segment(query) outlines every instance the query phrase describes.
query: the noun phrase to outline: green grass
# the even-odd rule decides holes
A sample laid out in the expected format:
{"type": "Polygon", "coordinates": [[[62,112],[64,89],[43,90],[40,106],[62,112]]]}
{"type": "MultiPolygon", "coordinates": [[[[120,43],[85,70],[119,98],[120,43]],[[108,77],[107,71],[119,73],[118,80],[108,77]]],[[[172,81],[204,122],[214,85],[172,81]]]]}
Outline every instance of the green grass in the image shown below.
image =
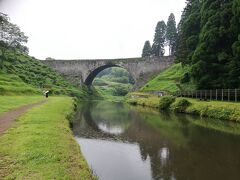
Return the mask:
{"type": "Polygon", "coordinates": [[[65,118],[72,113],[73,106],[73,102],[72,98],[66,97],[51,97],[46,104],[35,107],[22,116],[15,122],[14,127],[8,130],[4,135],[0,136],[0,180],[4,177],[7,179],[93,179],[92,175],[88,167],[86,162],[80,152],[79,146],[75,140],[69,127],[69,121],[65,118]]]}
{"type": "Polygon", "coordinates": [[[27,94],[30,95],[37,94],[41,94],[42,92],[37,88],[32,85],[25,83],[22,79],[15,75],[6,73],[0,71],[0,95],[23,95],[27,94]]]}
{"type": "Polygon", "coordinates": [[[144,92],[151,91],[155,91],[160,90],[170,92],[175,92],[181,90],[188,90],[195,89],[195,87],[191,82],[182,84],[180,82],[181,79],[183,78],[184,74],[190,71],[190,68],[186,66],[184,67],[183,68],[179,62],[178,64],[174,64],[161,73],[157,76],[151,80],[140,89],[140,90],[144,92]]]}
{"type": "Polygon", "coordinates": [[[159,108],[159,104],[160,98],[154,95],[145,93],[137,92],[132,92],[134,93],[129,93],[126,98],[126,100],[129,104],[145,106],[149,107],[158,108],[159,108]]]}
{"type": "Polygon", "coordinates": [[[45,98],[42,96],[0,96],[0,114],[4,112],[6,112],[18,107],[21,106],[28,104],[37,102],[42,100],[45,98]]]}
{"type": "MultiPolygon", "coordinates": [[[[169,110],[185,113],[198,115],[204,117],[208,117],[217,119],[222,120],[227,120],[240,122],[240,103],[231,102],[213,101],[201,101],[196,99],[184,98],[176,98],[175,102],[174,102],[170,105],[169,110]],[[185,103],[185,99],[189,102],[190,103],[185,103]]],[[[127,102],[131,104],[147,106],[155,108],[160,108],[161,103],[160,101],[165,98],[163,98],[145,93],[129,93],[126,99],[127,102]]]]}
{"type": "Polygon", "coordinates": [[[240,103],[231,102],[211,101],[207,101],[207,102],[194,99],[186,98],[191,104],[191,105],[186,108],[185,113],[194,114],[198,115],[203,116],[214,118],[221,120],[230,120],[240,122],[240,103]]]}
{"type": "Polygon", "coordinates": [[[3,60],[3,67],[0,71],[0,95],[11,95],[36,94],[40,94],[44,90],[50,90],[51,95],[63,95],[76,96],[80,98],[85,98],[86,93],[79,88],[73,85],[56,72],[42,63],[38,60],[33,57],[24,54],[18,53],[20,52],[15,53],[11,50],[8,50],[4,57],[0,55],[0,60],[3,60]]]}

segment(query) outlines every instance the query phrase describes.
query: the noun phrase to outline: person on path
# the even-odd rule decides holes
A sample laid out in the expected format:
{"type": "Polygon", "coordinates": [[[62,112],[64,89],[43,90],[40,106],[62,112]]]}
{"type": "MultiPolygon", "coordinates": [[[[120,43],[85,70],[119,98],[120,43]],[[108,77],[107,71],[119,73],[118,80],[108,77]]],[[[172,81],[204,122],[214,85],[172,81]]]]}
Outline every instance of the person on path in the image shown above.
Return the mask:
{"type": "Polygon", "coordinates": [[[49,91],[45,91],[45,93],[44,93],[46,98],[48,98],[49,91]]]}

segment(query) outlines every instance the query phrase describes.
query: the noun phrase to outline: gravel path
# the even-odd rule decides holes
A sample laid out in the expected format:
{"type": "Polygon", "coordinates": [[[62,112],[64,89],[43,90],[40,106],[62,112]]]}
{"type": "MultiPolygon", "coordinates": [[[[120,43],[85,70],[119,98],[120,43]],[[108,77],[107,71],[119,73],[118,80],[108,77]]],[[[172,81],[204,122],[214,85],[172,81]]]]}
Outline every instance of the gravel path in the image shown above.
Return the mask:
{"type": "Polygon", "coordinates": [[[0,135],[9,128],[10,128],[15,119],[16,119],[23,114],[28,110],[34,107],[42,104],[46,102],[48,100],[45,100],[32,104],[25,105],[20,107],[7,112],[0,115],[0,135]]]}

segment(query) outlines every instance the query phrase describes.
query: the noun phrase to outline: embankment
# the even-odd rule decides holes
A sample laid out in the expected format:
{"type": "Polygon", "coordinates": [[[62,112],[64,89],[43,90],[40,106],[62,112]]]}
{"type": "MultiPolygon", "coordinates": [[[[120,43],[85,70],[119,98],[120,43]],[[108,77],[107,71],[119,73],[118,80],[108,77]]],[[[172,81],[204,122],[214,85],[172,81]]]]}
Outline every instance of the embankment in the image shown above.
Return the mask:
{"type": "Polygon", "coordinates": [[[183,113],[198,115],[204,117],[208,117],[223,120],[228,120],[233,121],[240,122],[240,103],[229,102],[215,101],[201,101],[196,99],[184,98],[178,98],[167,96],[163,97],[159,97],[157,96],[144,93],[131,93],[127,96],[126,101],[129,103],[133,105],[139,105],[151,107],[160,109],[161,110],[168,110],[176,112],[183,113]]]}

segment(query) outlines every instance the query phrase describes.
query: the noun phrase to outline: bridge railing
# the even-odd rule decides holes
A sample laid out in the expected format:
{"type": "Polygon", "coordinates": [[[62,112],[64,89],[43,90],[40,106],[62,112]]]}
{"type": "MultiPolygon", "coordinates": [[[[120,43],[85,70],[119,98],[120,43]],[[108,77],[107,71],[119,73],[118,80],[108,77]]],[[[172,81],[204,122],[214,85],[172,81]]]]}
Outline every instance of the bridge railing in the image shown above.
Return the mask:
{"type": "Polygon", "coordinates": [[[240,101],[240,89],[216,89],[212,90],[205,90],[187,91],[181,91],[174,94],[175,95],[181,97],[186,97],[199,99],[206,100],[211,100],[228,101],[236,101],[234,102],[240,101]]]}

